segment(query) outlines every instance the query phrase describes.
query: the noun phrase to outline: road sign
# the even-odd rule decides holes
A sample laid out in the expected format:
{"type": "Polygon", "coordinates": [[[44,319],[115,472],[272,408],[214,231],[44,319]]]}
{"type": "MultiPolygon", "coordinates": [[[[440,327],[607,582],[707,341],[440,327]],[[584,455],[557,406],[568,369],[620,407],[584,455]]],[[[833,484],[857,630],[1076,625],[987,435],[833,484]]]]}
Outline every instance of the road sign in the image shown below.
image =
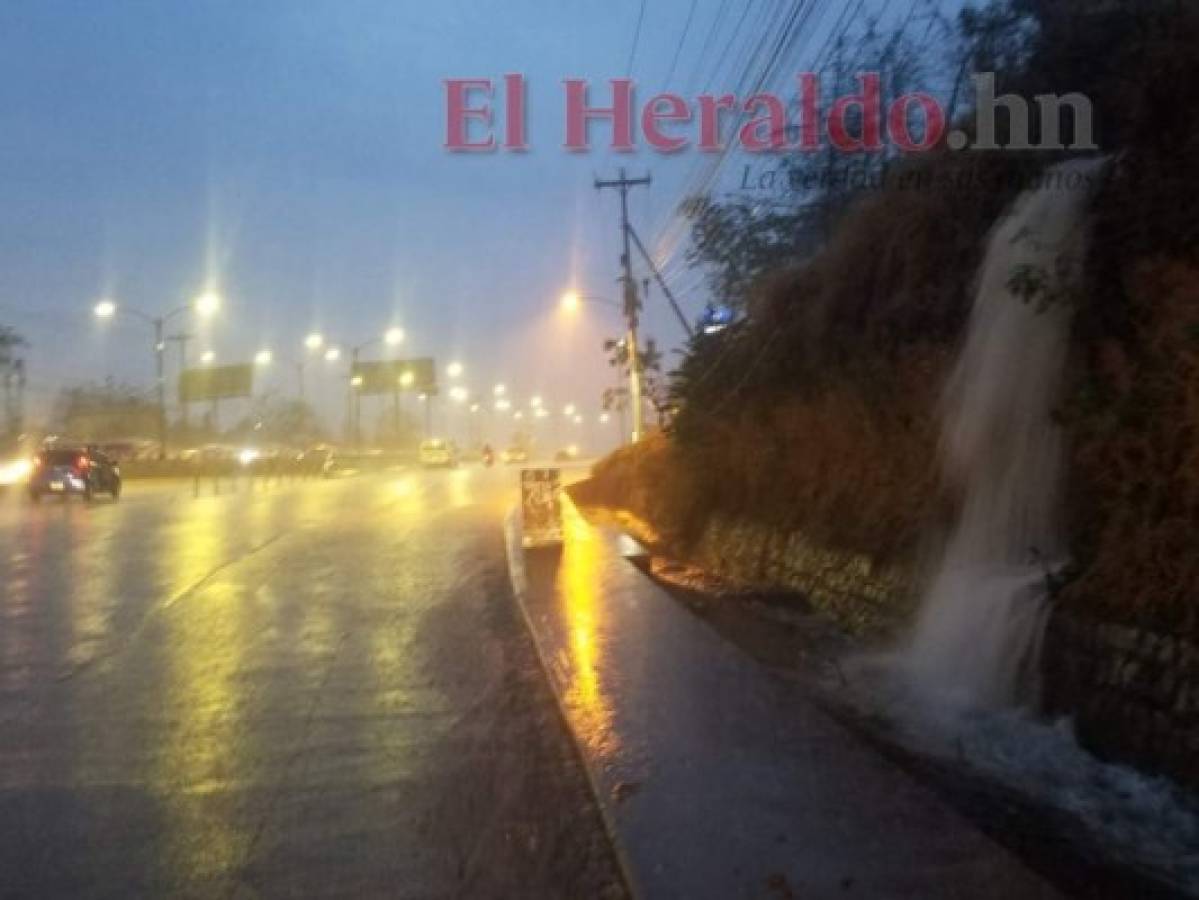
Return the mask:
{"type": "Polygon", "coordinates": [[[560,469],[522,469],[521,477],[522,543],[525,548],[561,544],[563,540],[562,516],[560,490],[560,469]]]}
{"type": "Polygon", "coordinates": [[[357,391],[362,395],[381,394],[393,394],[396,390],[433,395],[437,393],[435,364],[432,358],[417,358],[404,360],[390,360],[353,363],[351,371],[351,379],[361,379],[355,382],[357,391]]]}
{"type": "Polygon", "coordinates": [[[239,397],[246,397],[252,395],[253,375],[253,366],[248,364],[185,369],[181,372],[178,385],[179,400],[183,403],[209,401],[239,397]]]}

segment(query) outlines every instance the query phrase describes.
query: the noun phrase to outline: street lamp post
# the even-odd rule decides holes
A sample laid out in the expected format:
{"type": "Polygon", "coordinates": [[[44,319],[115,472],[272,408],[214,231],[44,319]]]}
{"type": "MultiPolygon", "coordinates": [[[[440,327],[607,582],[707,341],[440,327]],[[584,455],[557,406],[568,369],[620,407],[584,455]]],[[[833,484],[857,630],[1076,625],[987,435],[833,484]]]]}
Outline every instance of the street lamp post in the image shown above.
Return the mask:
{"type": "Polygon", "coordinates": [[[351,434],[351,439],[356,447],[361,447],[361,395],[357,388],[361,386],[361,378],[357,385],[353,384],[361,352],[380,343],[390,346],[397,346],[405,340],[405,333],[402,328],[392,327],[385,331],[383,335],[374,337],[351,347],[350,392],[347,399],[348,403],[347,415],[351,434]]]}
{"type": "Polygon", "coordinates": [[[632,418],[631,442],[635,443],[640,439],[642,427],[642,390],[639,353],[637,342],[637,314],[639,303],[636,297],[636,288],[629,278],[622,276],[624,284],[624,304],[606,298],[580,294],[574,291],[569,291],[562,296],[562,308],[569,312],[576,312],[583,302],[600,304],[620,310],[626,319],[626,334],[623,342],[626,348],[627,362],[629,369],[629,396],[632,418]]]}
{"type": "Polygon", "coordinates": [[[156,374],[157,428],[158,456],[162,460],[166,455],[167,429],[165,384],[165,325],[172,319],[190,310],[206,317],[215,313],[221,305],[220,297],[212,293],[204,293],[191,302],[177,307],[162,315],[152,315],[133,308],[121,306],[111,300],[103,300],[96,304],[93,311],[96,316],[103,319],[111,318],[119,312],[152,324],[154,335],[156,374]]]}

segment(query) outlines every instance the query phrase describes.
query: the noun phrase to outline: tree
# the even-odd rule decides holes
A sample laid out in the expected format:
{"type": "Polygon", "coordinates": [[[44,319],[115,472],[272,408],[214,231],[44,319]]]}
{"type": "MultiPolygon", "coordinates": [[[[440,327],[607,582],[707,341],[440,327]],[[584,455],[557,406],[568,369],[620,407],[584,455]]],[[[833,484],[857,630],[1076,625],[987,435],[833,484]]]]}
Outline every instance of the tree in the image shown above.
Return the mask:
{"type": "Polygon", "coordinates": [[[320,442],[324,439],[324,431],[313,408],[303,400],[282,397],[273,391],[254,397],[249,413],[232,429],[231,434],[270,443],[278,443],[296,446],[320,442]]]}
{"type": "MultiPolygon", "coordinates": [[[[657,423],[661,428],[667,424],[672,406],[669,389],[662,371],[662,354],[653,338],[648,338],[638,354],[638,371],[641,378],[642,395],[654,409],[657,423]]],[[[604,348],[609,354],[609,364],[618,370],[625,379],[629,373],[629,357],[626,339],[605,339],[604,348]]],[[[617,410],[622,416],[628,401],[628,389],[623,387],[604,391],[604,408],[617,410]]]]}
{"type": "Polygon", "coordinates": [[[89,383],[66,388],[60,393],[53,418],[56,428],[62,433],[73,438],[90,441],[102,441],[155,435],[158,421],[158,407],[154,400],[139,388],[109,379],[101,383],[89,383]]]}
{"type": "MultiPolygon", "coordinates": [[[[687,264],[705,268],[708,285],[717,302],[745,315],[757,282],[764,274],[810,260],[831,238],[841,218],[862,193],[885,184],[886,169],[900,157],[899,149],[887,143],[880,150],[848,153],[826,141],[822,150],[786,153],[775,167],[762,173],[761,191],[751,198],[741,197],[720,203],[705,195],[690,197],[681,208],[691,225],[691,240],[686,255],[687,264]]],[[[930,0],[912,4],[902,26],[890,31],[880,30],[878,20],[868,18],[859,32],[837,36],[820,67],[821,108],[827,109],[832,99],[856,94],[863,88],[857,78],[866,72],[879,74],[882,108],[887,110],[892,100],[914,89],[928,70],[929,47],[949,45],[953,27],[930,0]]],[[[845,125],[851,136],[862,133],[861,108],[850,106],[845,125]]],[[[787,135],[794,142],[799,134],[787,135]]]]}
{"type": "Polygon", "coordinates": [[[10,434],[18,434],[22,428],[22,402],[25,383],[25,362],[17,354],[20,348],[28,346],[24,338],[10,326],[0,326],[0,378],[3,382],[4,392],[4,432],[10,434]]]}

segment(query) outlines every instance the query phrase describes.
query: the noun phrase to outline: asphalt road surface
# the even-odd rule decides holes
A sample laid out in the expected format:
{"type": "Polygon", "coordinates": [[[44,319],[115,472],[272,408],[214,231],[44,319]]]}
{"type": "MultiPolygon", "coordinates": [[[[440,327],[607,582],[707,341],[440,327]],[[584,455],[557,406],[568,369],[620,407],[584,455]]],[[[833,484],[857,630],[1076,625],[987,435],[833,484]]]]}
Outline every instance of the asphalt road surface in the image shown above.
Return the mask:
{"type": "Polygon", "coordinates": [[[513,471],[463,471],[409,472],[264,487],[193,498],[190,485],[129,484],[120,503],[45,502],[35,507],[10,494],[0,502],[0,897],[621,897],[624,891],[585,780],[512,600],[503,557],[501,513],[515,498],[513,471]]]}

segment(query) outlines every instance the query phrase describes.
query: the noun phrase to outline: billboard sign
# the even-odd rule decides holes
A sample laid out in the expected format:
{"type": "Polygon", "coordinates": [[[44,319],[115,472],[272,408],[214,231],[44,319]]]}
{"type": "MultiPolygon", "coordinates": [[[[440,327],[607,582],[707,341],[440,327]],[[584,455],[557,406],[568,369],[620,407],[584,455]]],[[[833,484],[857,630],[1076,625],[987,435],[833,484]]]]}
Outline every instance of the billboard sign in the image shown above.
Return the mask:
{"type": "Polygon", "coordinates": [[[435,395],[437,391],[435,363],[432,358],[409,359],[357,362],[352,365],[351,376],[359,393],[364,395],[389,394],[399,391],[435,395]]]}
{"type": "Polygon", "coordinates": [[[214,366],[186,369],[180,373],[178,385],[179,400],[183,403],[211,401],[230,398],[247,397],[251,395],[253,382],[253,366],[249,364],[214,366]]]}

